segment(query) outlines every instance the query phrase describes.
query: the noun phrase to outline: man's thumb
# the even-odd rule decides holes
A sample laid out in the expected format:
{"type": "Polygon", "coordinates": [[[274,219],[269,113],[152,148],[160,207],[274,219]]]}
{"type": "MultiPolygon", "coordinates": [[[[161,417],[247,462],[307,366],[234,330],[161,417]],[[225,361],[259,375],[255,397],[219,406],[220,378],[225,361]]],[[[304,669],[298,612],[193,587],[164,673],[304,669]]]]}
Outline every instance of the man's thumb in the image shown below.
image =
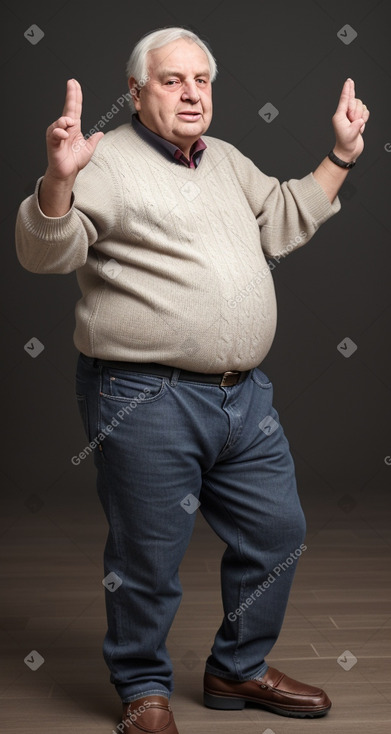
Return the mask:
{"type": "Polygon", "coordinates": [[[95,132],[89,139],[90,144],[92,145],[92,146],[94,152],[100,140],[104,137],[104,133],[102,132],[95,132]]]}
{"type": "Polygon", "coordinates": [[[360,118],[351,123],[351,128],[354,135],[355,136],[359,134],[359,133],[364,131],[360,129],[365,127],[365,123],[363,119],[364,118],[360,118]]]}

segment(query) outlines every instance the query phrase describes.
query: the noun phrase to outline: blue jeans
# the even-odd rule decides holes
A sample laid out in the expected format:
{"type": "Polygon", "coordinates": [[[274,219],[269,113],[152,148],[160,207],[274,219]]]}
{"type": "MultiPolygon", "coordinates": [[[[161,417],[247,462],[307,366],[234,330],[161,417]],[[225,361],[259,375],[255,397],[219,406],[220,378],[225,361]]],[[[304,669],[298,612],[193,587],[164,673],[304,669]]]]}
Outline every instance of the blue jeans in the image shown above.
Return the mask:
{"type": "Polygon", "coordinates": [[[173,370],[171,378],[151,376],[96,365],[95,360],[80,355],[76,383],[77,398],[89,443],[81,457],[92,451],[97,471],[97,488],[109,525],[104,561],[108,628],[102,648],[112,681],[124,703],[153,693],[169,697],[173,689],[172,668],[165,642],[182,596],[178,568],[189,543],[198,509],[227,546],[221,561],[221,584],[224,616],[205,666],[208,672],[240,682],[264,675],[268,667],[265,658],[279,635],[297,562],[304,549],[305,521],[297,494],[293,460],[278,415],[272,406],[272,384],[260,368],[254,368],[242,383],[228,387],[178,380],[179,370],[173,370]]]}

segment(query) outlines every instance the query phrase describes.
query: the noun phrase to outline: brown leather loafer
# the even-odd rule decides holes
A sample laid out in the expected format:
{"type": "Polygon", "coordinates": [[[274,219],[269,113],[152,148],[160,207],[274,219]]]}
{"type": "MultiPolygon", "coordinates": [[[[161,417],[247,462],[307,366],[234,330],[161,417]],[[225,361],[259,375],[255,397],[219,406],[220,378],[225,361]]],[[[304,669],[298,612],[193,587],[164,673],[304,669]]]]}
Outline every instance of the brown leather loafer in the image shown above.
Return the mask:
{"type": "Polygon", "coordinates": [[[127,732],[130,734],[136,734],[142,732],[149,734],[178,734],[172,711],[167,698],[163,696],[154,695],[144,697],[123,705],[122,723],[117,726],[118,730],[123,734],[127,732]]]}
{"type": "Polygon", "coordinates": [[[205,706],[216,709],[229,709],[234,710],[243,709],[247,702],[257,704],[270,711],[281,715],[300,718],[324,716],[331,707],[331,701],[323,690],[300,682],[290,678],[276,669],[269,667],[263,678],[243,682],[227,680],[205,672],[204,679],[204,702],[205,706]]]}

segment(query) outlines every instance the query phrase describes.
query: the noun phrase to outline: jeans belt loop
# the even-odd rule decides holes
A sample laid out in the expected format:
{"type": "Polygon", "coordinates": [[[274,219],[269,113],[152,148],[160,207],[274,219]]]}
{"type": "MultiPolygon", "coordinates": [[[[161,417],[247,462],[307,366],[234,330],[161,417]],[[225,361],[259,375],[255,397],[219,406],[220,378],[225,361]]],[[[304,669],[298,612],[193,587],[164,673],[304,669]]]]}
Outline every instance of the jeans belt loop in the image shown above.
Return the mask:
{"type": "Polygon", "coordinates": [[[177,368],[173,368],[171,376],[169,379],[170,380],[170,384],[172,387],[176,387],[179,379],[180,373],[181,370],[177,368]]]}

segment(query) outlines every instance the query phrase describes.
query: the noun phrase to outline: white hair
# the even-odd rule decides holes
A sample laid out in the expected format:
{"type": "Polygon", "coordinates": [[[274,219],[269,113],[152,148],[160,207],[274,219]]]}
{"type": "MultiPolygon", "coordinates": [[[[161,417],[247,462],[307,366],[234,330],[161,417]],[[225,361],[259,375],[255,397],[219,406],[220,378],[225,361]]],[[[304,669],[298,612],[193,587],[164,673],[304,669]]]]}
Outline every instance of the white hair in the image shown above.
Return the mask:
{"type": "MultiPolygon", "coordinates": [[[[207,57],[209,66],[211,83],[215,80],[217,73],[217,66],[216,61],[205,42],[200,39],[195,33],[182,27],[168,27],[151,32],[142,37],[133,49],[126,66],[127,78],[134,77],[136,81],[136,85],[140,88],[149,80],[148,72],[147,55],[149,51],[154,50],[181,38],[188,38],[197,44],[205,53],[207,57]]],[[[134,108],[132,95],[129,101],[132,110],[134,108]]]]}

